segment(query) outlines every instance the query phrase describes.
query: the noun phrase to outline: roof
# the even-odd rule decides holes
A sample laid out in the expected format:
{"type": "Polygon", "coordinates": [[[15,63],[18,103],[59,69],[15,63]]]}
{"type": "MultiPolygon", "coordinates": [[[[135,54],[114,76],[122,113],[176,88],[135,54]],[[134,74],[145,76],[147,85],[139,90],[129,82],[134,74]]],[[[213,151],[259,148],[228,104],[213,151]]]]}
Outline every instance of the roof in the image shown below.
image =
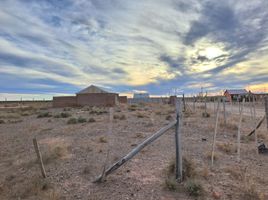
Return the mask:
{"type": "Polygon", "coordinates": [[[224,91],[229,93],[230,94],[234,94],[232,95],[239,94],[247,94],[248,93],[246,89],[230,89],[232,90],[228,90],[224,91]]]}
{"type": "Polygon", "coordinates": [[[78,92],[77,94],[81,94],[94,93],[108,93],[108,92],[96,86],[92,85],[90,85],[90,86],[78,92]]]}

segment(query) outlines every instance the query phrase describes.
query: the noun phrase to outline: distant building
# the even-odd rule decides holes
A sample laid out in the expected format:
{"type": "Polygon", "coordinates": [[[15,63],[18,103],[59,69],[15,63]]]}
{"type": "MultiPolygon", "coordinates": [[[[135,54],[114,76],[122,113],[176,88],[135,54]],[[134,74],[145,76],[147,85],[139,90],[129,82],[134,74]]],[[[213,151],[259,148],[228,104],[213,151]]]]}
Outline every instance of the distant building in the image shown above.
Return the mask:
{"type": "Polygon", "coordinates": [[[134,93],[133,98],[136,99],[141,99],[150,98],[149,93],[134,93]]]}
{"type": "Polygon", "coordinates": [[[247,98],[249,94],[246,89],[227,89],[224,93],[224,95],[228,101],[240,101],[244,98],[247,98]]]}
{"type": "Polygon", "coordinates": [[[53,107],[64,107],[83,106],[114,106],[118,104],[119,100],[119,95],[116,93],[110,93],[96,86],[92,85],[76,93],[76,96],[67,96],[53,97],[53,107]]]}

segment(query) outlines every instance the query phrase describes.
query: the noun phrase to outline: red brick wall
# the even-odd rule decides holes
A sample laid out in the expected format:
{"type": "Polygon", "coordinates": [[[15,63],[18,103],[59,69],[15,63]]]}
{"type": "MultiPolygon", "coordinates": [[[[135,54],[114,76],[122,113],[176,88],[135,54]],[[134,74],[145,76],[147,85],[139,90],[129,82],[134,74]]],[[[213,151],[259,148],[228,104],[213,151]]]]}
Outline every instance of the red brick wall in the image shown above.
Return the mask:
{"type": "Polygon", "coordinates": [[[88,105],[89,106],[114,106],[117,104],[118,100],[118,94],[112,93],[92,93],[90,94],[77,94],[77,104],[80,106],[88,105]]]}
{"type": "Polygon", "coordinates": [[[77,106],[77,103],[76,96],[61,96],[59,97],[53,97],[53,107],[70,107],[77,106]]]}
{"type": "Polygon", "coordinates": [[[126,105],[127,101],[127,96],[119,96],[119,103],[125,103],[126,105]]]}

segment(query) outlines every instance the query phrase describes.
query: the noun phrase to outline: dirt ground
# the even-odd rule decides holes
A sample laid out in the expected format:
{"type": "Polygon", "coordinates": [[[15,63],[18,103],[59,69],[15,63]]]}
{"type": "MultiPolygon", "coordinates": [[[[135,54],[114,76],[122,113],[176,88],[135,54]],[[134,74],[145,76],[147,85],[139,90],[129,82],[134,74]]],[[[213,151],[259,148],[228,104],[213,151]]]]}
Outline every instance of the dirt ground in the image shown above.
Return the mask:
{"type": "MultiPolygon", "coordinates": [[[[112,174],[106,177],[106,181],[97,184],[92,182],[102,171],[109,151],[108,164],[113,163],[127,153],[138,144],[174,119],[175,115],[175,108],[170,105],[146,104],[133,105],[124,105],[114,108],[114,118],[112,126],[112,132],[109,132],[109,108],[67,108],[63,109],[47,108],[13,108],[0,110],[0,199],[35,199],[69,199],[88,199],[92,200],[103,199],[123,200],[130,199],[144,200],[211,199],[268,199],[268,176],[268,155],[256,155],[254,136],[249,138],[245,136],[252,130],[254,123],[250,116],[243,116],[241,131],[241,161],[237,163],[236,142],[239,115],[227,114],[227,124],[224,125],[222,111],[220,115],[214,164],[212,168],[210,159],[215,123],[215,117],[213,110],[209,110],[210,117],[202,117],[203,108],[199,106],[195,111],[191,108],[183,114],[182,141],[183,155],[189,164],[192,171],[183,183],[179,184],[172,180],[174,176],[172,165],[175,155],[174,127],[153,143],[145,148],[136,156],[112,174]],[[46,172],[48,177],[43,181],[32,142],[33,137],[37,138],[43,157],[46,172]],[[198,195],[192,191],[201,191],[198,195]]],[[[257,131],[258,140],[268,145],[266,121],[257,131]]]]}

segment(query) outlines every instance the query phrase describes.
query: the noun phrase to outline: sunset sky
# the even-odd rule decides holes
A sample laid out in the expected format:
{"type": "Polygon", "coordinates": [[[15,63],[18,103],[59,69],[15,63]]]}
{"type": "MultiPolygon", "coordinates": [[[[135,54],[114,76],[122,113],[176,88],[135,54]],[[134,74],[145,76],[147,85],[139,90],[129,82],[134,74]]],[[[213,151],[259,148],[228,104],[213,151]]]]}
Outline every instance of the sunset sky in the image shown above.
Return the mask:
{"type": "Polygon", "coordinates": [[[126,94],[130,94],[136,91],[146,91],[153,95],[165,95],[174,93],[175,89],[179,93],[194,94],[199,92],[201,87],[210,92],[222,91],[227,88],[244,88],[256,91],[268,91],[268,0],[262,0],[142,0],[138,1],[130,0],[0,0],[0,100],[7,98],[50,98],[54,95],[72,94],[92,84],[100,86],[110,91],[126,94]]]}

